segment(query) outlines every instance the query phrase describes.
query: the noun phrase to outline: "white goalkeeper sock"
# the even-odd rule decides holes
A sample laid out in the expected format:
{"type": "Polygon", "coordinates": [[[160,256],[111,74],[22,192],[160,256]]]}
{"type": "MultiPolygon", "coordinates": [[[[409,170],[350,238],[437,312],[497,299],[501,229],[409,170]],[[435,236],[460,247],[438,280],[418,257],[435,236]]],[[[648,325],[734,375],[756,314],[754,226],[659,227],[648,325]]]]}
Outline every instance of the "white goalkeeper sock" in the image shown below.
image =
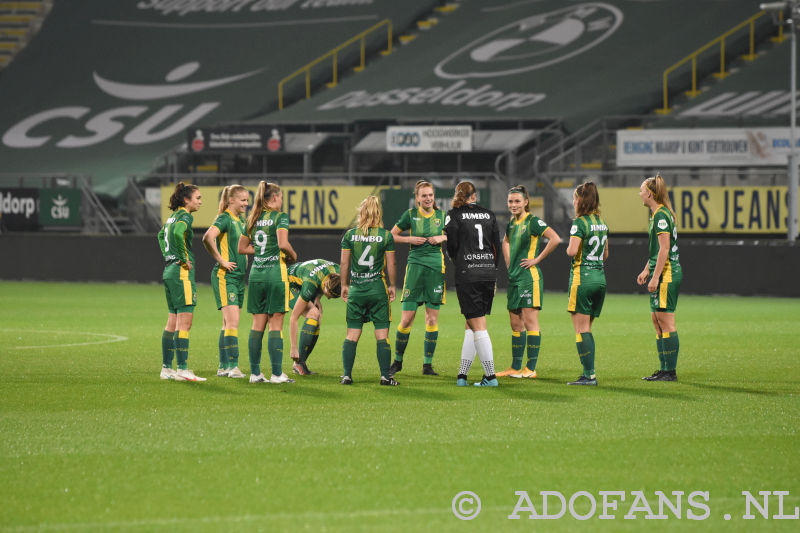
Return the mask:
{"type": "Polygon", "coordinates": [[[474,331],[474,343],[477,354],[483,366],[485,375],[487,376],[493,376],[495,373],[493,358],[493,350],[488,331],[484,330],[474,331]]]}
{"type": "Polygon", "coordinates": [[[466,328],[461,353],[461,362],[459,375],[467,375],[476,355],[476,349],[473,331],[466,328]]]}

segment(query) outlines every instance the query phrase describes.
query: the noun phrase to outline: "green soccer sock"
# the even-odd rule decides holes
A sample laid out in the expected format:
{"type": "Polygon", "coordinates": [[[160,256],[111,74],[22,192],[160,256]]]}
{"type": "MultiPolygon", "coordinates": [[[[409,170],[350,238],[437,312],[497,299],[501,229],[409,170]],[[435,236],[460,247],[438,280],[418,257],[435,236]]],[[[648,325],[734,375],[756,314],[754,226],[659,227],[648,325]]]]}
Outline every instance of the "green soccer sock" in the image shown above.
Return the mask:
{"type": "Polygon", "coordinates": [[[529,370],[535,370],[541,345],[541,336],[539,331],[527,331],[526,338],[527,356],[528,360],[526,365],[529,370]]]}
{"type": "Polygon", "coordinates": [[[516,370],[521,370],[523,362],[523,356],[526,344],[526,332],[522,332],[512,331],[512,339],[511,346],[512,360],[511,367],[516,370]]]}
{"type": "Polygon", "coordinates": [[[381,376],[388,377],[389,375],[391,360],[391,348],[387,339],[377,341],[376,354],[380,370],[381,376]]]}
{"type": "Polygon", "coordinates": [[[239,351],[238,342],[238,329],[226,329],[224,332],[224,348],[227,367],[225,368],[232,369],[238,366],[239,351]]]}
{"type": "Polygon", "coordinates": [[[593,336],[589,331],[588,333],[576,334],[576,344],[580,360],[583,367],[583,375],[588,378],[592,378],[595,374],[594,363],[595,348],[593,336]]]}
{"type": "Polygon", "coordinates": [[[219,353],[219,368],[224,369],[228,368],[228,357],[226,349],[225,340],[225,330],[221,329],[219,335],[218,343],[219,353]]]}
{"type": "Polygon", "coordinates": [[[424,349],[423,364],[432,364],[432,362],[438,339],[438,325],[426,325],[426,331],[424,339],[424,349]]]}
{"type": "Polygon", "coordinates": [[[662,341],[663,343],[663,350],[666,366],[665,371],[676,371],[679,349],[679,340],[677,332],[673,332],[664,332],[662,341]]]}
{"type": "Polygon", "coordinates": [[[253,375],[261,375],[260,363],[261,361],[262,343],[264,334],[264,331],[251,330],[249,335],[248,344],[250,368],[253,375]]]}
{"type": "Polygon", "coordinates": [[[187,369],[188,354],[189,346],[189,331],[178,331],[177,337],[175,342],[176,347],[177,369],[187,369]]]}
{"type": "Polygon", "coordinates": [[[310,354],[314,344],[315,344],[318,333],[318,324],[316,320],[312,319],[307,319],[301,329],[299,337],[299,362],[304,363],[310,354]]]}
{"type": "Polygon", "coordinates": [[[395,350],[394,360],[402,362],[403,360],[404,354],[409,340],[411,327],[404,329],[398,326],[396,335],[395,350]]]}
{"type": "Polygon", "coordinates": [[[272,374],[279,377],[282,373],[283,344],[282,331],[278,330],[279,331],[269,331],[267,344],[271,365],[272,374]]]}
{"type": "Polygon", "coordinates": [[[343,372],[344,376],[352,377],[352,372],[356,355],[357,342],[352,341],[345,339],[342,350],[343,372]]]}
{"type": "Polygon", "coordinates": [[[164,330],[162,337],[162,366],[165,368],[171,368],[176,351],[175,338],[175,332],[172,332],[164,330]]]}
{"type": "Polygon", "coordinates": [[[308,349],[308,353],[306,357],[307,358],[312,353],[317,342],[319,338],[320,332],[320,326],[318,323],[316,327],[308,349]]]}
{"type": "Polygon", "coordinates": [[[659,335],[657,335],[657,348],[660,365],[660,370],[665,371],[667,366],[665,356],[664,358],[664,353],[663,338],[659,335]]]}

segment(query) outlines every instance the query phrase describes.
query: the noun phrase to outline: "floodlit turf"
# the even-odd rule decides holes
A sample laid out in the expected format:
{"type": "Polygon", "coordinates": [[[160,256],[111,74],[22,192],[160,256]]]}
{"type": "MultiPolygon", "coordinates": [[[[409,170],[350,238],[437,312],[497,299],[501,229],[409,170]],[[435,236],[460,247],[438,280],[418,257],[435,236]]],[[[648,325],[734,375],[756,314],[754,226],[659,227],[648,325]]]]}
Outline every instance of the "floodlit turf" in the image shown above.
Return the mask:
{"type": "MultiPolygon", "coordinates": [[[[166,315],[162,286],[0,282],[0,530],[294,531],[554,531],[593,530],[796,531],[800,520],[765,520],[751,504],[755,520],[744,520],[746,491],[790,491],[783,501],[783,515],[792,515],[800,502],[798,371],[800,300],[681,296],[677,323],[681,345],[677,383],[649,383],[639,380],[658,366],[646,295],[609,296],[595,328],[598,388],[566,387],[581,372],[563,293],[547,293],[540,318],[543,338],[537,381],[502,378],[498,389],[458,388],[454,385],[464,327],[453,292],[440,315],[440,336],[434,364],[440,377],[421,376],[423,313],[419,312],[397,388],[379,387],[373,330],[368,325],[359,344],[353,387],[339,386],[344,307],[340,301],[325,301],[321,338],[308,364],[318,374],[289,385],[259,385],[215,377],[220,318],[209,286],[202,286],[191,336],[189,366],[210,381],[198,384],[159,381],[160,339],[166,315]],[[560,492],[567,502],[582,490],[592,495],[598,506],[586,524],[572,516],[592,514],[590,497],[579,493],[559,520],[530,521],[531,511],[520,511],[520,520],[508,520],[520,498],[514,491],[526,491],[539,516],[544,513],[540,491],[560,492]],[[666,520],[648,520],[635,491],[642,491],[657,516],[659,489],[676,502],[672,491],[683,491],[680,520],[665,506],[666,520]],[[469,522],[454,517],[452,500],[461,491],[473,491],[481,500],[480,514],[469,522]],[[603,511],[601,491],[624,491],[626,500],[614,496],[618,508],[603,511]],[[709,494],[693,496],[697,506],[686,503],[693,490],[709,494]],[[633,506],[635,519],[623,519],[633,506]]],[[[504,294],[499,293],[489,323],[498,370],[509,365],[510,338],[504,294]]],[[[241,363],[246,372],[249,317],[245,312],[240,329],[241,363]]],[[[477,509],[475,498],[455,505],[459,513],[477,509]]],[[[562,503],[550,495],[547,513],[559,513],[562,503]]],[[[772,496],[768,516],[778,514],[778,496],[772,496]]],[[[477,360],[469,377],[478,381],[481,371],[477,360]]]]}

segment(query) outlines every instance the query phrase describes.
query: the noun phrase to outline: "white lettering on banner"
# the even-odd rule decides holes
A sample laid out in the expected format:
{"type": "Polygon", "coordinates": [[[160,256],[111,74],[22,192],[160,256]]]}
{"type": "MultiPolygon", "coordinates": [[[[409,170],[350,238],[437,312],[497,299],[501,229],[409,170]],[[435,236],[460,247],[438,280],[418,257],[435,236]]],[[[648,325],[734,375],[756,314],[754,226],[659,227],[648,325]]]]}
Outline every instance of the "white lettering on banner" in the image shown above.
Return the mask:
{"type": "Polygon", "coordinates": [[[477,88],[463,87],[468,83],[462,80],[452,84],[448,87],[437,86],[425,88],[414,87],[406,88],[397,88],[371,93],[364,90],[351,91],[317,107],[317,110],[323,111],[340,108],[374,107],[379,105],[394,106],[403,104],[414,105],[423,105],[437,104],[448,106],[488,107],[493,108],[498,112],[531,106],[545,99],[546,95],[542,93],[528,93],[493,91],[491,84],[485,84],[477,88]]]}
{"type": "MultiPolygon", "coordinates": [[[[699,166],[765,166],[786,165],[790,146],[789,128],[708,128],[704,129],[669,129],[623,130],[617,131],[617,166],[655,166],[676,167],[699,166]]],[[[800,147],[800,138],[796,144],[800,147]]]]}
{"type": "Polygon", "coordinates": [[[27,220],[35,211],[35,199],[29,197],[21,198],[13,196],[11,192],[4,194],[0,193],[0,214],[23,214],[27,220]]]}
{"type": "Polygon", "coordinates": [[[389,126],[386,130],[386,149],[390,152],[466,152],[472,150],[472,126],[412,126],[389,126]]]}
{"type": "Polygon", "coordinates": [[[246,9],[251,12],[272,11],[284,11],[302,2],[298,7],[302,9],[311,9],[346,6],[372,5],[375,0],[148,0],[138,2],[136,6],[139,10],[151,10],[159,12],[163,16],[174,14],[181,16],[193,13],[236,13],[246,9]]]}
{"type": "Polygon", "coordinates": [[[54,204],[51,208],[51,216],[55,219],[68,219],[70,216],[70,209],[68,205],[68,199],[62,197],[59,193],[58,197],[53,199],[53,204],[54,204]]]}
{"type": "MultiPolygon", "coordinates": [[[[168,104],[148,115],[152,108],[143,105],[115,107],[92,115],[93,109],[83,106],[67,106],[41,111],[25,118],[8,129],[2,136],[2,144],[12,148],[35,148],[43,146],[52,140],[52,135],[41,134],[34,137],[33,130],[47,132],[46,124],[56,120],[70,119],[76,123],[90,116],[82,125],[83,130],[91,135],[70,134],[55,142],[57,148],[81,148],[96,145],[111,139],[127,128],[121,118],[137,119],[145,117],[141,122],[128,128],[128,132],[123,136],[123,142],[128,145],[138,145],[154,143],[182,133],[188,128],[220,106],[222,102],[204,102],[180,115],[184,108],[184,104],[168,104]]],[[[108,80],[94,72],[93,79],[98,88],[107,94],[117,98],[133,100],[154,100],[185,95],[232,83],[259,74],[263,69],[232,76],[183,84],[175,83],[197,72],[200,66],[199,62],[190,62],[178,66],[167,74],[163,85],[146,85],[125,83],[108,80]]]]}

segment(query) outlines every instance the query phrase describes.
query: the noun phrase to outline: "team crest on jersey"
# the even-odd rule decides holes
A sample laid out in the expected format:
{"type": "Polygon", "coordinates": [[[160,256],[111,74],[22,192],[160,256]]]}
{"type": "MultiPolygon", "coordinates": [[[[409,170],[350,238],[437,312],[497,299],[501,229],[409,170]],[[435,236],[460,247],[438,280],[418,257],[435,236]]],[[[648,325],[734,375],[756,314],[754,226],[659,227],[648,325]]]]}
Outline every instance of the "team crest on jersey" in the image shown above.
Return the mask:
{"type": "Polygon", "coordinates": [[[434,221],[434,223],[437,227],[441,225],[441,220],[437,218],[435,218],[434,221]]]}
{"type": "Polygon", "coordinates": [[[228,300],[234,303],[236,302],[236,293],[232,292],[229,292],[228,296],[228,300]]]}
{"type": "Polygon", "coordinates": [[[403,298],[407,298],[410,294],[410,293],[409,289],[405,289],[403,292],[403,298]]]}

